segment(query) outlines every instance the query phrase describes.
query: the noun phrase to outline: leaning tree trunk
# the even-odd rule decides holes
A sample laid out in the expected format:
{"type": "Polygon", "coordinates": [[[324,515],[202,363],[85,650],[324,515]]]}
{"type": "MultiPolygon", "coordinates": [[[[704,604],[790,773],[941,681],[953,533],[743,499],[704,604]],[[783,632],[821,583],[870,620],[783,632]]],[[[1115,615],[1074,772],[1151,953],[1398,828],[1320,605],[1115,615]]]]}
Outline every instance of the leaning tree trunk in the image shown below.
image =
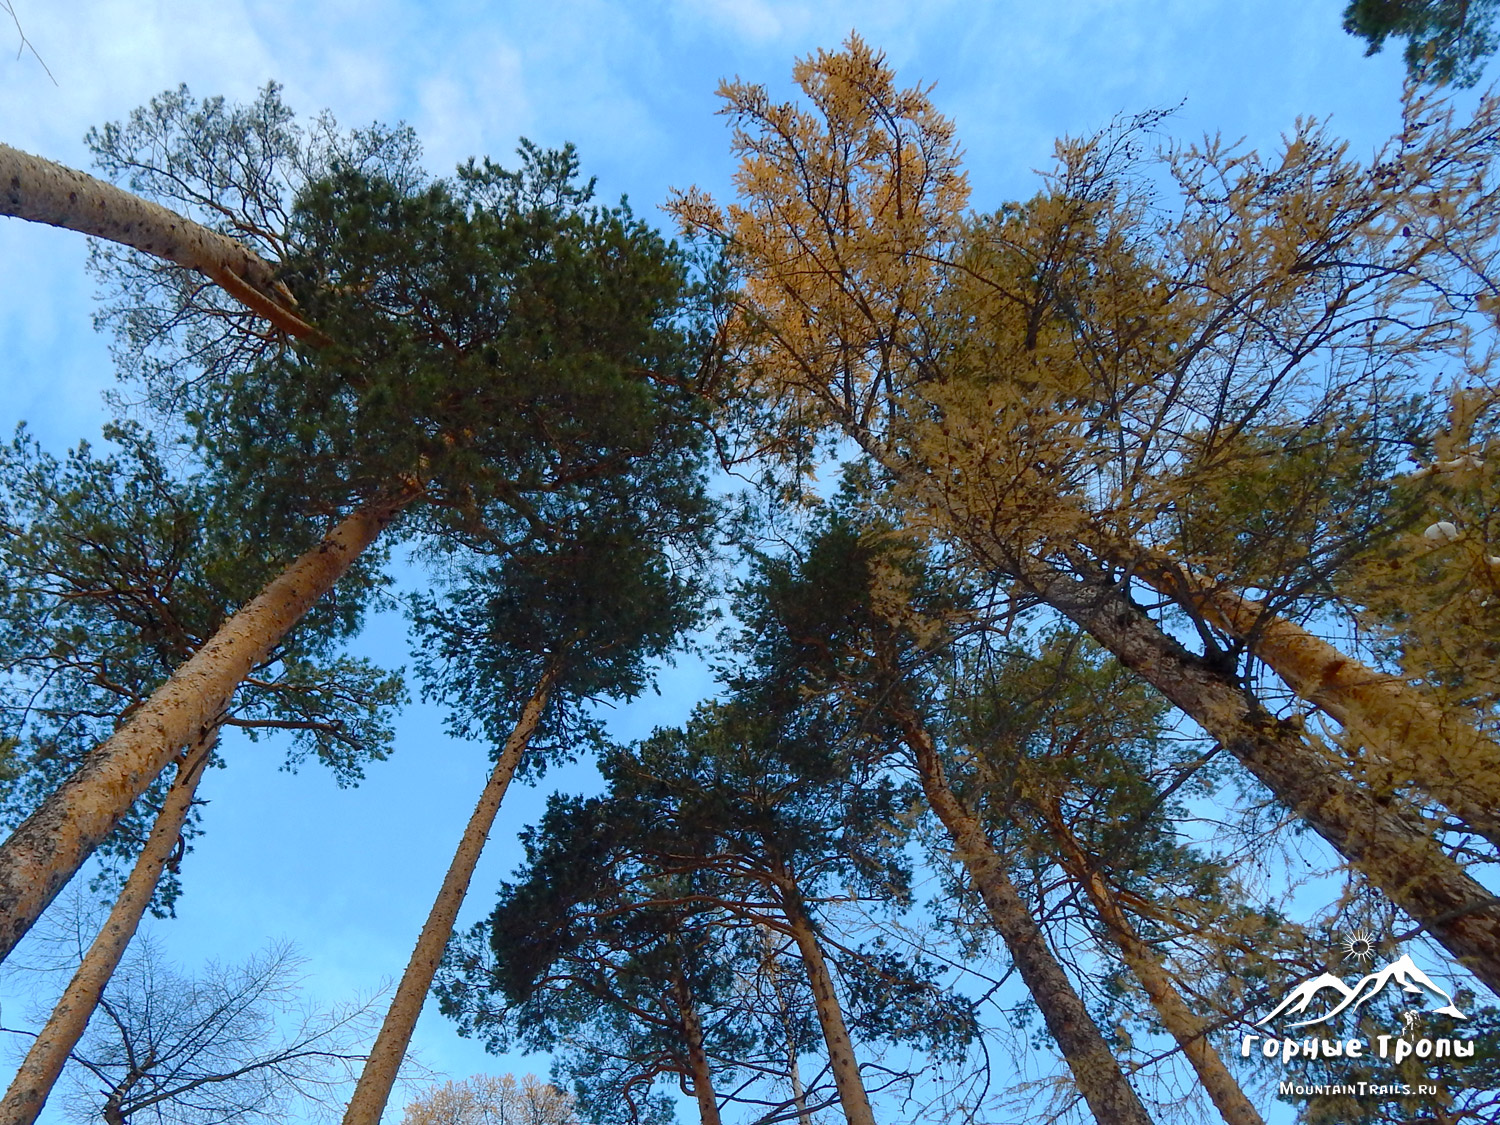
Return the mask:
{"type": "Polygon", "coordinates": [[[1370,757],[1364,768],[1379,789],[1412,783],[1449,809],[1467,828],[1500,847],[1500,744],[1460,716],[1446,713],[1400,677],[1376,671],[1256,601],[1228,590],[1207,588],[1184,570],[1152,560],[1137,571],[1147,582],[1249,647],[1249,651],[1273,670],[1297,695],[1324,711],[1367,748],[1370,757]]]}
{"type": "Polygon", "coordinates": [[[415,481],[354,511],[239,610],[133,714],[127,723],[87,756],[83,764],[0,846],[0,961],[9,953],[88,856],[181,749],[216,726],[237,687],[336,582],[399,512],[422,493],[415,481]]]}
{"type": "MultiPolygon", "coordinates": [[[[228,621],[119,731],[89,755],[84,764],[0,847],[0,962],[4,959],[81,864],[179,750],[214,725],[240,680],[271,651],[403,507],[421,495],[420,485],[407,482],[353,512],[228,621]]],[[[0,213],[112,240],[201,273],[284,331],[321,346],[327,339],[296,316],[290,292],[275,278],[275,267],[237,241],[89,175],[0,144],[0,213]]]]}
{"type": "Polygon", "coordinates": [[[675,987],[675,998],[678,1008],[693,1086],[693,1093],[699,1109],[700,1125],[722,1125],[712,1073],[705,1046],[702,1024],[693,998],[684,979],[679,974],[675,987]]]}
{"type": "Polygon", "coordinates": [[[543,715],[555,675],[546,672],[524,707],[498,759],[463,834],[343,1117],[343,1125],[378,1125],[425,1000],[445,950],[474,871],[506,791],[523,754],[543,715]]]}
{"type": "Polygon", "coordinates": [[[297,316],[291,292],[276,278],[276,267],[238,241],[90,175],[0,144],[0,214],[60,227],[119,243],[200,273],[286,333],[321,345],[328,339],[297,316]]]}
{"type": "Polygon", "coordinates": [[[956,855],[984,901],[991,918],[1073,1076],[1076,1087],[1100,1125],[1152,1125],[1152,1118],[1137,1096],[1027,906],[1016,889],[980,821],[953,792],[931,736],[905,700],[896,701],[890,709],[916,762],[925,797],[952,839],[956,855]]]}
{"type": "Polygon", "coordinates": [[[1169,636],[1113,582],[1103,578],[1080,578],[1032,560],[1019,567],[1026,582],[1050,606],[1082,628],[1191,718],[1345,858],[1491,989],[1500,995],[1500,901],[1443,851],[1417,815],[1398,800],[1390,800],[1347,778],[1341,763],[1309,746],[1298,723],[1271,717],[1229,671],[1211,665],[1169,636]]]}
{"type": "Polygon", "coordinates": [[[1042,812],[1062,851],[1061,863],[1075,883],[1085,892],[1103,923],[1108,936],[1142,986],[1165,1028],[1178,1044],[1227,1125],[1265,1125],[1262,1118],[1207,1037],[1208,1024],[1189,1008],[1154,949],[1139,936],[1110,888],[1064,820],[1055,798],[1042,812]]]}
{"type": "Polygon", "coordinates": [[[157,883],[179,840],[191,807],[193,797],[218,734],[214,727],[178,762],[178,771],[135,864],[107,918],[20,1067],[0,1105],[0,1121],[7,1125],[31,1125],[40,1113],[71,1052],[75,1048],[154,895],[157,883]]]}
{"type": "Polygon", "coordinates": [[[814,999],[815,1009],[829,1054],[830,1065],[847,1125],[875,1125],[875,1120],[834,985],[813,925],[794,882],[788,878],[778,882],[776,893],[790,934],[797,945],[807,973],[814,999]]]}

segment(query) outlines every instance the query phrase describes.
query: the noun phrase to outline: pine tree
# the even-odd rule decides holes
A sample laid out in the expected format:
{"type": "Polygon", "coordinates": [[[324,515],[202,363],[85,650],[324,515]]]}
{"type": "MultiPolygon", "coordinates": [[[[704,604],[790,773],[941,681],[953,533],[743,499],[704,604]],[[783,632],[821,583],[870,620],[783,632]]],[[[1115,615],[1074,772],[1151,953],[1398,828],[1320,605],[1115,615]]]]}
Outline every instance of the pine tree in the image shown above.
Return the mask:
{"type": "Polygon", "coordinates": [[[1101,1121],[1151,1121],[1008,872],[1005,858],[989,836],[982,812],[956,792],[926,713],[934,707],[932,684],[915,672],[954,644],[948,631],[964,613],[962,588],[924,575],[919,551],[876,516],[863,528],[851,518],[869,494],[856,480],[849,482],[841,504],[805,543],[795,544],[796,560],[764,560],[737,605],[747,627],[738,647],[754,663],[746,675],[810,706],[852,708],[853,728],[883,732],[917,777],[929,807],[939,819],[971,883],[980,897],[1094,1116],[1101,1121]]]}
{"type": "MultiPolygon", "coordinates": [[[[0,515],[5,532],[0,561],[5,578],[0,605],[0,634],[7,644],[5,710],[12,720],[19,772],[5,795],[8,814],[18,820],[107,733],[138,707],[228,616],[233,605],[277,569],[277,542],[264,536],[261,558],[246,557],[231,512],[220,506],[202,476],[175,480],[154,442],[136,427],[116,426],[105,431],[121,452],[101,459],[82,446],[61,463],[43,454],[24,434],[4,451],[0,515]]],[[[177,867],[198,829],[193,797],[222,727],[239,728],[253,737],[277,730],[294,738],[289,765],[314,752],[345,785],[359,780],[364,763],[386,756],[390,740],[389,711],[404,698],[400,679],[338,650],[359,624],[372,576],[356,573],[344,587],[342,604],[313,614],[296,637],[272,650],[238,697],[176,763],[175,780],[148,789],[103,845],[111,866],[135,859],[114,907],[5,1096],[5,1113],[19,1122],[34,1120],[148,908],[170,912],[179,891],[177,867]]]]}
{"type": "Polygon", "coordinates": [[[614,864],[610,842],[576,803],[558,803],[526,837],[528,861],[519,881],[503,885],[495,911],[451,955],[439,989],[444,1011],[458,1020],[462,1032],[483,1034],[488,1049],[564,1050],[554,1072],[571,1079],[595,1120],[653,1122],[661,1114],[653,1088],[661,1077],[676,1076],[681,1088],[695,1099],[702,1125],[718,1125],[722,1086],[733,1090],[745,1074],[767,1066],[753,1017],[736,995],[735,956],[707,910],[694,904],[694,879],[665,877],[639,887],[626,866],[614,864]],[[605,1074],[598,1073],[598,1061],[615,1061],[605,1074]]]}
{"type": "Polygon", "coordinates": [[[591,723],[579,713],[591,701],[633,698],[649,685],[651,661],[662,659],[696,618],[698,589],[687,568],[705,549],[710,514],[697,474],[650,481],[651,474],[690,466],[698,435],[684,426],[676,432],[691,444],[675,449],[664,438],[654,452],[588,488],[553,495],[548,521],[531,544],[491,543],[499,558],[489,565],[471,564],[445,604],[418,597],[414,612],[426,643],[420,665],[433,693],[449,702],[458,731],[480,730],[495,740],[496,762],[426,922],[344,1118],[346,1125],[377,1125],[506,790],[523,762],[546,761],[546,743],[574,748],[588,736],[591,723]],[[643,477],[655,484],[648,501],[640,501],[643,477]]]}
{"type": "MultiPolygon", "coordinates": [[[[736,695],[732,702],[702,707],[684,730],[662,730],[633,749],[612,753],[600,763],[610,787],[605,797],[584,800],[553,799],[547,819],[528,847],[536,863],[493,918],[496,981],[518,998],[572,945],[598,932],[593,913],[632,936],[635,949],[646,949],[642,927],[662,925],[667,948],[673,948],[672,912],[688,910],[692,929],[705,925],[736,930],[754,947],[764,926],[797,951],[844,1115],[853,1123],[873,1121],[873,1110],[855,1052],[860,1039],[907,1043],[940,1060],[960,1055],[974,1033],[967,1004],[938,987],[932,966],[875,948],[854,947],[830,933],[820,905],[834,889],[885,904],[904,899],[907,875],[900,849],[901,790],[880,779],[861,775],[806,715],[766,715],[758,700],[736,695]]],[[[712,978],[712,966],[693,963],[691,982],[712,978]]],[[[740,953],[741,960],[758,969],[761,956],[740,953]]],[[[555,1010],[538,997],[538,1005],[522,1011],[555,1010]]]]}

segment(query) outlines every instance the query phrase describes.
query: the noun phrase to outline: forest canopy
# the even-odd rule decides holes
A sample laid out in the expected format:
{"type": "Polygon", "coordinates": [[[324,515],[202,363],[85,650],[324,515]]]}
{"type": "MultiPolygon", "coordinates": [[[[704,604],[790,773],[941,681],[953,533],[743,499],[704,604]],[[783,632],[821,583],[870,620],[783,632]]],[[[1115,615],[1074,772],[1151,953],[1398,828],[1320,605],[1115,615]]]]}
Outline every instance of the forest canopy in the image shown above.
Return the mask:
{"type": "MultiPolygon", "coordinates": [[[[484,743],[491,766],[434,902],[372,1044],[337,1051],[349,1071],[345,1125],[376,1125],[386,1113],[425,997],[491,1050],[550,1054],[550,1082],[479,1076],[410,1099],[406,1119],[593,1124],[1046,1120],[1262,1122],[1287,1109],[1301,1121],[1486,1122],[1500,1103],[1500,731],[1496,324],[1500,311],[1500,100],[1407,86],[1399,133],[1363,161],[1326,124],[1303,118],[1275,150],[1161,139],[1171,120],[1150,112],[1060,142],[1026,199],[975,199],[955,124],[858,35],[796,63],[792,101],[738,78],[718,89],[737,168],[728,198],[686,186],[671,199],[676,238],[597,194],[577,152],[522,143],[514,166],[473,158],[444,179],[426,173],[411,129],[298,120],[273,83],[244,106],[175,89],[88,136],[102,179],[0,145],[1,212],[89,234],[125,387],[102,441],[51,453],[24,429],[0,454],[0,766],[9,839],[0,848],[0,954],[10,954],[78,871],[114,906],[79,946],[61,1000],[40,1013],[0,1117],[33,1122],[65,1069],[109,1076],[105,1120],[182,1119],[219,1074],[136,1107],[173,1007],[156,999],[121,1019],[136,927],[194,892],[182,857],[214,824],[197,785],[269,736],[353,786],[400,746],[395,717],[413,691],[444,709],[450,738],[484,743]],[[470,885],[512,785],[581,759],[595,787],[553,792],[501,885],[470,885]],[[678,722],[626,739],[605,718],[660,686],[677,659],[703,659],[713,682],[678,722]],[[374,615],[399,618],[410,636],[412,680],[359,654],[374,615]],[[115,1020],[126,1057],[99,1053],[101,1019],[115,1020]],[[493,905],[467,930],[457,920],[470,889],[493,905]]],[[[1415,23],[1356,3],[1347,26],[1373,43],[1406,35],[1427,75],[1472,82],[1490,7],[1415,23]]],[[[223,1120],[285,1120],[300,1093],[294,1076],[223,1120]]]]}

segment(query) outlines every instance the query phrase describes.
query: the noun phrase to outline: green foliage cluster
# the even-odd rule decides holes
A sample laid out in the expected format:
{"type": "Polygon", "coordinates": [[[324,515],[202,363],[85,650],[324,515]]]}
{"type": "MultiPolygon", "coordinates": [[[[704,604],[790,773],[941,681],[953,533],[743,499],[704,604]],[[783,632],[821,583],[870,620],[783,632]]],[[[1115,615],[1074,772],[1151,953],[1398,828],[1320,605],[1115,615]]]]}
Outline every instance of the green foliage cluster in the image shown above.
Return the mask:
{"type": "Polygon", "coordinates": [[[1345,31],[1368,42],[1367,55],[1379,52],[1388,38],[1406,38],[1403,56],[1412,77],[1429,82],[1451,82],[1461,87],[1473,86],[1481,77],[1485,62],[1497,47],[1493,23],[1496,13],[1495,0],[1352,0],[1344,11],[1343,24],[1345,31]]]}
{"type": "MultiPolygon", "coordinates": [[[[24,430],[0,454],[0,637],[4,641],[2,702],[12,763],[3,799],[4,820],[14,826],[96,746],[303,546],[283,528],[246,526],[207,473],[174,471],[172,456],[139,426],[121,423],[104,431],[116,451],[100,456],[83,444],[59,461],[43,452],[24,430]]],[[[358,781],[366,764],[390,752],[392,713],[406,698],[400,678],[364,659],[340,655],[382,585],[373,557],[348,574],[336,597],[321,602],[298,633],[257,668],[223,721],[256,737],[270,730],[289,732],[288,768],[313,755],[344,785],[358,781]]],[[[170,779],[161,777],[101,849],[111,883],[142,845],[170,779]]],[[[158,891],[158,908],[169,909],[180,888],[173,870],[158,891]]]]}

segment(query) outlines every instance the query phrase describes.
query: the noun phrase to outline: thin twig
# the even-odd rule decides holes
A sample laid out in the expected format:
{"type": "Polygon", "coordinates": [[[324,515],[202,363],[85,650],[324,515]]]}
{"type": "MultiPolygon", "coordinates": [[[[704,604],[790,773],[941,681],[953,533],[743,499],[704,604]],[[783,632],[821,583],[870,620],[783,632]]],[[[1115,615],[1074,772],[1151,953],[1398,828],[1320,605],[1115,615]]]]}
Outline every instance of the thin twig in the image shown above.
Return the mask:
{"type": "Polygon", "coordinates": [[[0,9],[10,16],[20,37],[20,41],[16,58],[20,59],[25,51],[29,49],[55,86],[59,85],[56,79],[45,62],[27,37],[14,8],[12,0],[0,0],[0,9]]]}

